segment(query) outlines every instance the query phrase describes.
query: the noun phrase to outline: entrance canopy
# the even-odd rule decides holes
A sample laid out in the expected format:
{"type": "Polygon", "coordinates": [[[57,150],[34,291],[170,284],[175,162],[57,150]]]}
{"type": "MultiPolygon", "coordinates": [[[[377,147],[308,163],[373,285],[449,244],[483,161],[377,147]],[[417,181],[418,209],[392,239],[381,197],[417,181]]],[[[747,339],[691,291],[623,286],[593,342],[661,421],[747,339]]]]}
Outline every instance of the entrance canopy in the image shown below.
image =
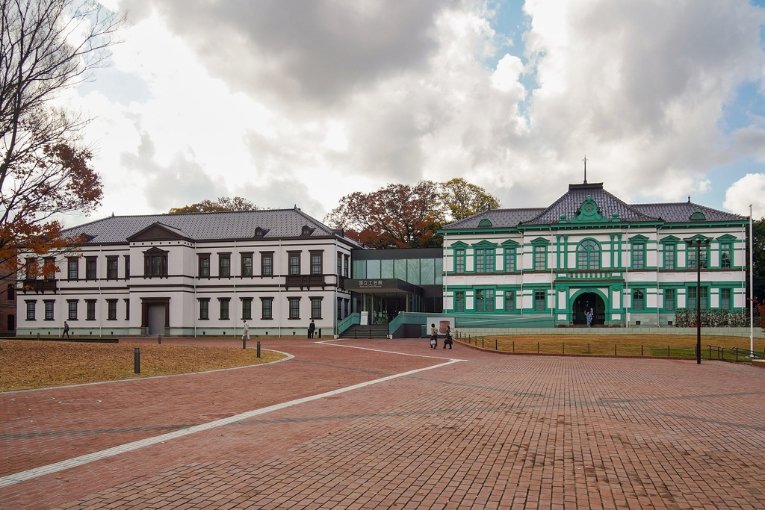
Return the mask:
{"type": "Polygon", "coordinates": [[[397,294],[414,295],[423,296],[423,289],[420,287],[399,279],[346,279],[343,286],[349,291],[361,294],[386,294],[384,295],[397,294]]]}

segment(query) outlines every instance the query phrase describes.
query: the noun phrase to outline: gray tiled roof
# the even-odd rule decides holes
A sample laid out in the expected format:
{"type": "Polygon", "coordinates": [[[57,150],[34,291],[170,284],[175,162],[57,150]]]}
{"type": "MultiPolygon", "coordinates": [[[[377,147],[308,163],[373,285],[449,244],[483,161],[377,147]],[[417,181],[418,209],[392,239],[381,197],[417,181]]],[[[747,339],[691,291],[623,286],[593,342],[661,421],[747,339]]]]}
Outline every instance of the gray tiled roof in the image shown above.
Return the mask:
{"type": "Polygon", "coordinates": [[[590,196],[597,204],[600,214],[607,218],[612,218],[614,214],[618,214],[619,221],[638,222],[688,222],[692,214],[697,211],[704,213],[705,221],[741,221],[747,218],[689,202],[679,203],[637,204],[631,206],[605,190],[602,183],[570,185],[568,191],[547,208],[498,209],[478,214],[445,226],[443,230],[469,229],[478,228],[481,220],[488,217],[493,227],[504,228],[525,225],[546,225],[559,223],[563,214],[568,221],[575,216],[583,201],[590,196]]]}
{"type": "Polygon", "coordinates": [[[337,235],[334,230],[296,208],[239,212],[166,214],[131,216],[113,216],[74,227],[64,231],[65,236],[74,236],[85,234],[93,238],[87,244],[116,243],[126,243],[128,238],[154,224],[159,223],[182,236],[198,241],[207,240],[253,239],[256,227],[267,230],[264,239],[291,238],[300,237],[303,225],[314,229],[309,237],[323,237],[337,235]]]}
{"type": "Polygon", "coordinates": [[[633,208],[647,215],[661,219],[667,222],[687,222],[692,214],[697,211],[701,211],[704,214],[706,221],[741,221],[747,219],[742,216],[717,210],[690,202],[682,202],[680,203],[670,203],[638,204],[632,205],[633,208]]]}
{"type": "Polygon", "coordinates": [[[521,222],[525,222],[533,218],[543,212],[544,208],[527,208],[523,209],[496,209],[480,213],[445,226],[444,229],[465,229],[478,228],[481,220],[485,218],[489,219],[494,227],[512,227],[517,225],[521,222]]]}

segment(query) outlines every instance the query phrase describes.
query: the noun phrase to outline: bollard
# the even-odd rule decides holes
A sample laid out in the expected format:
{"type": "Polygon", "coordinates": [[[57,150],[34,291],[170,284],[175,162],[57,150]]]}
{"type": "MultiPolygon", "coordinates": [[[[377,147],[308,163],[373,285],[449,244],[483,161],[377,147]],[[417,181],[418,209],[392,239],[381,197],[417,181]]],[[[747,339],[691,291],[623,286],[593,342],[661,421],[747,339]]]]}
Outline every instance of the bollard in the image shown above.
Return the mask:
{"type": "Polygon", "coordinates": [[[590,344],[588,342],[588,347],[587,354],[591,354],[590,344]]]}
{"type": "Polygon", "coordinates": [[[668,344],[667,351],[667,356],[669,359],[670,355],[670,347],[668,344]]]}
{"type": "Polygon", "coordinates": [[[495,351],[498,351],[498,339],[495,338],[495,351]]]}
{"type": "Polygon", "coordinates": [[[644,355],[644,347],[641,343],[641,357],[645,356],[644,355]]]}
{"type": "Polygon", "coordinates": [[[321,338],[322,338],[322,332],[320,327],[318,330],[318,337],[321,338]]]}
{"type": "Polygon", "coordinates": [[[708,359],[711,360],[712,358],[712,346],[710,345],[708,346],[709,350],[709,354],[708,359]]]}
{"type": "Polygon", "coordinates": [[[243,334],[242,339],[242,349],[246,349],[247,347],[247,340],[246,335],[243,334]]]}
{"type": "Polygon", "coordinates": [[[135,374],[139,374],[141,373],[141,369],[140,364],[141,364],[140,355],[140,348],[136,347],[135,349],[134,347],[134,372],[135,374]]]}
{"type": "Polygon", "coordinates": [[[261,357],[261,346],[260,341],[257,341],[256,346],[256,357],[259,358],[261,357]]]}
{"type": "Polygon", "coordinates": [[[538,342],[538,355],[540,352],[540,342],[538,342]]]}
{"type": "Polygon", "coordinates": [[[513,340],[512,345],[512,351],[514,354],[515,350],[515,343],[513,340]]]}
{"type": "Polygon", "coordinates": [[[565,355],[565,344],[563,341],[562,346],[562,354],[565,355]]]}
{"type": "Polygon", "coordinates": [[[614,347],[614,357],[618,356],[617,355],[617,344],[615,344],[614,347]]]}

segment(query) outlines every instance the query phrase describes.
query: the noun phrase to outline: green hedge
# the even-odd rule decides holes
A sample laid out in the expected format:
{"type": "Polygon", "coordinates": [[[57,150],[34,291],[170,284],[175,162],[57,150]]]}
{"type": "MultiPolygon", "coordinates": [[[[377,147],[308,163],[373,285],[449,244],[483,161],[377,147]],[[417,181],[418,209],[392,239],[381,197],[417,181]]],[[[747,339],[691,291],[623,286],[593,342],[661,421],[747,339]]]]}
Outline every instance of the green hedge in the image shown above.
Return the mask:
{"type": "MultiPolygon", "coordinates": [[[[748,327],[750,323],[750,319],[749,312],[745,310],[733,312],[729,311],[716,309],[706,310],[702,309],[700,314],[701,318],[701,325],[704,327],[723,327],[727,326],[734,327],[748,327]]],[[[696,309],[676,309],[674,326],[678,327],[696,327],[696,309]]],[[[755,311],[754,318],[754,324],[757,325],[761,323],[760,315],[755,311]]]]}

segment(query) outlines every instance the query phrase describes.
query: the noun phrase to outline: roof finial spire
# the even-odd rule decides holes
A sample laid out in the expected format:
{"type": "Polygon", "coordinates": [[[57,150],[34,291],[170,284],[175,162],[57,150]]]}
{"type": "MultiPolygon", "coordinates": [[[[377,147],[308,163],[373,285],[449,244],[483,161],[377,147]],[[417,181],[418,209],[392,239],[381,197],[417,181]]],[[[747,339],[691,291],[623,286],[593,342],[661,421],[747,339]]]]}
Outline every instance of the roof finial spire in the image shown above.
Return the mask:
{"type": "Polygon", "coordinates": [[[585,153],[583,160],[584,164],[584,184],[587,184],[587,168],[586,166],[587,162],[587,158],[585,153]]]}

